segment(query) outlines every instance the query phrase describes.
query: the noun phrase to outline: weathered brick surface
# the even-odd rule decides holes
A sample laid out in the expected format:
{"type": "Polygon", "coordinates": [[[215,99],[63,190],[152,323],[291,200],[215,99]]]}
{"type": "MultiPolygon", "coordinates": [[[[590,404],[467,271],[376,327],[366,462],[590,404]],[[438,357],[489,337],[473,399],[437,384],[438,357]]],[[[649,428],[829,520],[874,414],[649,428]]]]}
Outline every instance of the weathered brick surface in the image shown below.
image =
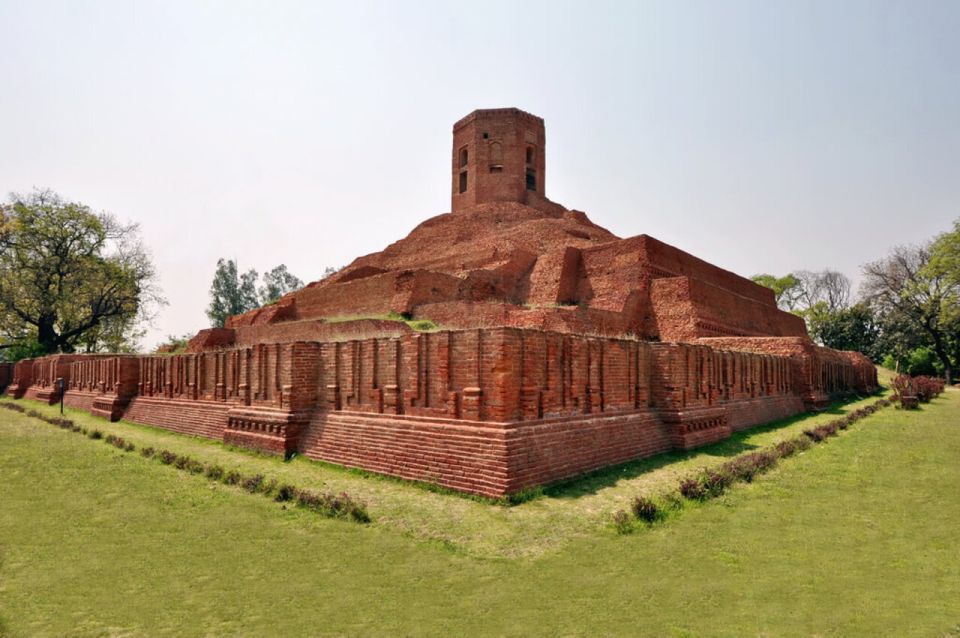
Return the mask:
{"type": "MultiPolygon", "coordinates": [[[[523,327],[580,334],[631,335],[663,341],[687,341],[702,337],[731,336],[806,336],[802,319],[778,309],[771,290],[646,235],[622,239],[591,222],[585,213],[569,210],[545,198],[545,132],[543,119],[515,109],[476,110],[453,126],[451,213],[425,220],[406,237],[378,253],[361,257],[338,273],[288,295],[274,305],[228,319],[228,328],[247,331],[253,340],[271,340],[285,323],[296,327],[285,332],[286,338],[306,339],[305,321],[347,316],[373,316],[394,312],[432,319],[447,328],[523,327]],[[250,328],[270,328],[253,334],[250,328]]],[[[197,351],[210,339],[197,337],[197,351]]]]}
{"type": "Polygon", "coordinates": [[[9,386],[13,379],[13,369],[14,367],[12,363],[8,363],[0,362],[0,392],[4,391],[9,386]]]}
{"type": "Polygon", "coordinates": [[[59,355],[22,361],[7,369],[8,395],[52,402],[58,398],[58,378],[66,379],[65,403],[111,418],[121,418],[280,454],[292,453],[494,497],[671,449],[688,449],[720,440],[735,431],[825,405],[832,396],[875,389],[877,371],[864,356],[814,346],[801,319],[777,309],[772,291],[646,235],[622,239],[546,198],[544,121],[514,108],[473,112],[454,126],[452,213],[425,220],[405,238],[263,308],[229,318],[225,328],[203,330],[189,342],[188,353],[167,356],[59,355]],[[390,312],[436,320],[445,330],[418,334],[402,323],[369,318],[390,312]]]}
{"type": "Polygon", "coordinates": [[[136,397],[129,404],[123,416],[124,419],[135,422],[160,427],[184,434],[216,439],[222,439],[227,426],[229,405],[219,402],[149,397],[136,397]]]}
{"type": "Polygon", "coordinates": [[[14,368],[15,379],[26,384],[26,397],[44,400],[54,371],[67,375],[67,404],[130,420],[282,454],[298,451],[306,456],[487,495],[500,495],[670,449],[687,449],[726,438],[734,431],[800,412],[816,391],[828,395],[851,390],[867,391],[876,381],[869,361],[806,344],[800,339],[725,339],[724,350],[699,343],[666,343],[504,327],[416,334],[338,342],[295,342],[168,356],[43,357],[14,368]]]}

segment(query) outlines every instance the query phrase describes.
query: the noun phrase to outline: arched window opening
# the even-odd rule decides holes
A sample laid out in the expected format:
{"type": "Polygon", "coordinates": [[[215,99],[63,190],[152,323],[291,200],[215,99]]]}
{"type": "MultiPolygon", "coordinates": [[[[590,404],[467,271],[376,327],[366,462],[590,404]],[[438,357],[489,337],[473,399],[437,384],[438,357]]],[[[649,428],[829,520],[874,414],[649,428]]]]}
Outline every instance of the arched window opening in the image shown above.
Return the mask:
{"type": "Polygon", "coordinates": [[[467,171],[462,171],[459,175],[459,193],[464,193],[467,189],[467,171]]]}
{"type": "Polygon", "coordinates": [[[468,152],[466,146],[460,150],[459,155],[459,165],[461,168],[466,166],[468,162],[468,152]]]}
{"type": "Polygon", "coordinates": [[[526,164],[533,164],[535,159],[535,152],[534,147],[528,146],[526,149],[526,164]]]}

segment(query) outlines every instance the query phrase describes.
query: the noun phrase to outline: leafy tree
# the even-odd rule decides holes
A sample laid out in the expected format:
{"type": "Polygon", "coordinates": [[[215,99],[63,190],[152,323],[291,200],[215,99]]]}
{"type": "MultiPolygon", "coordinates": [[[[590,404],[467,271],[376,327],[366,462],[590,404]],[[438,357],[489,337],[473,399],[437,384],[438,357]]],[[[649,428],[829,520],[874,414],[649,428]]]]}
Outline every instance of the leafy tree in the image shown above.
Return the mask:
{"type": "Polygon", "coordinates": [[[778,307],[783,310],[790,311],[796,309],[800,292],[800,281],[792,274],[788,274],[782,277],[778,277],[764,273],[755,275],[751,278],[754,282],[766,287],[773,289],[778,307]]]}
{"type": "Polygon", "coordinates": [[[288,271],[287,267],[283,263],[263,275],[263,279],[264,285],[260,287],[259,291],[261,303],[265,305],[276,301],[286,294],[303,287],[304,283],[298,278],[288,271]]]}
{"type": "Polygon", "coordinates": [[[185,351],[189,342],[193,335],[188,333],[178,337],[174,335],[168,335],[165,342],[158,344],[154,351],[155,353],[168,354],[180,353],[185,351]]]}
{"type": "Polygon", "coordinates": [[[760,274],[752,277],[753,281],[774,290],[778,305],[781,309],[799,314],[811,309],[822,303],[831,314],[849,306],[851,290],[851,283],[849,278],[837,271],[826,269],[821,271],[811,271],[803,270],[780,277],[768,274],[760,274]]]}
{"type": "Polygon", "coordinates": [[[815,311],[810,314],[811,336],[825,346],[836,349],[862,352],[876,361],[883,359],[883,353],[876,348],[880,337],[880,325],[869,306],[862,303],[831,313],[826,302],[819,302],[815,311]]]}
{"type": "Polygon", "coordinates": [[[206,312],[214,327],[223,327],[227,317],[255,309],[260,306],[256,284],[258,276],[257,272],[252,269],[242,274],[238,274],[237,263],[233,260],[225,260],[221,258],[218,262],[210,291],[211,301],[206,312]]]}
{"type": "Polygon", "coordinates": [[[0,352],[2,355],[2,360],[9,362],[15,362],[24,359],[43,356],[45,353],[41,345],[35,341],[31,341],[24,339],[11,344],[11,345],[0,352]]]}
{"type": "Polygon", "coordinates": [[[146,330],[137,317],[120,317],[106,320],[99,326],[86,333],[79,344],[87,353],[104,352],[127,353],[139,352],[142,338],[146,335],[146,330]]]}
{"type": "Polygon", "coordinates": [[[140,242],[138,225],[121,223],[110,214],[93,212],[83,204],[65,201],[50,190],[38,190],[28,195],[11,194],[9,204],[0,204],[0,348],[24,348],[26,344],[37,343],[39,353],[73,352],[79,347],[98,348],[107,343],[119,345],[118,333],[130,335],[138,323],[149,319],[154,309],[163,302],[155,283],[155,272],[148,254],[140,242]],[[125,327],[117,333],[117,326],[125,327]]]}
{"type": "Polygon", "coordinates": [[[929,340],[925,333],[919,330],[913,320],[901,312],[889,310],[881,314],[874,312],[879,328],[879,336],[875,347],[877,352],[885,355],[883,365],[900,373],[906,371],[906,364],[912,351],[928,344],[929,340]]]}
{"type": "Polygon", "coordinates": [[[956,340],[958,297],[957,285],[952,281],[950,270],[931,262],[934,243],[922,246],[898,246],[887,257],[864,266],[863,296],[877,314],[893,316],[904,326],[926,341],[942,365],[944,376],[950,383],[956,359],[956,340]]]}
{"type": "Polygon", "coordinates": [[[960,220],[956,220],[952,231],[946,232],[936,237],[930,248],[930,260],[925,269],[925,275],[942,278],[947,286],[953,288],[953,292],[957,293],[960,288],[960,220]]]}

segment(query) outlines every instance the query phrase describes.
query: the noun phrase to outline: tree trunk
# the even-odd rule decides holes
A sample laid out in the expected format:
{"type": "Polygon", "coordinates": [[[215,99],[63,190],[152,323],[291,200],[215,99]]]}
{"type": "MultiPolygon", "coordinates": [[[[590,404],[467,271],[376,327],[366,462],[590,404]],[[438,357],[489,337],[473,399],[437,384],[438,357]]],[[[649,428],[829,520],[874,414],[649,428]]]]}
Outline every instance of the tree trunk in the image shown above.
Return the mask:
{"type": "Polygon", "coordinates": [[[58,349],[58,341],[59,337],[54,328],[54,318],[44,317],[38,322],[38,342],[42,349],[44,354],[48,354],[55,353],[58,349]]]}
{"type": "Polygon", "coordinates": [[[941,338],[936,332],[932,331],[935,353],[940,360],[944,367],[944,375],[946,383],[948,386],[952,384],[952,366],[950,358],[944,346],[941,338]]]}

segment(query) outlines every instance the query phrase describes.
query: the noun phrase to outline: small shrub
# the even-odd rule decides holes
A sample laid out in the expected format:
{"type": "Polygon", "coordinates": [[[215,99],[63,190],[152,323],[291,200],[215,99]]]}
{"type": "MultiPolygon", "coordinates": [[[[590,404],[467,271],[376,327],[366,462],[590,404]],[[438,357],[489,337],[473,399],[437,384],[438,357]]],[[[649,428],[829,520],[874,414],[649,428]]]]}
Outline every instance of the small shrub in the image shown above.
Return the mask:
{"type": "Polygon", "coordinates": [[[813,443],[811,439],[805,436],[801,435],[793,439],[794,445],[797,452],[801,452],[807,450],[812,447],[813,443]]]}
{"type": "Polygon", "coordinates": [[[162,450],[157,455],[161,463],[166,465],[170,465],[176,462],[178,458],[176,454],[168,450],[162,450]]]}
{"type": "Polygon", "coordinates": [[[88,430],[84,427],[81,427],[80,429],[80,433],[85,436],[89,435],[88,434],[88,430]]]}
{"type": "Polygon", "coordinates": [[[126,452],[132,452],[135,450],[135,446],[132,442],[128,442],[123,446],[123,450],[126,452]]]}
{"type": "Polygon", "coordinates": [[[724,464],[724,471],[730,474],[737,480],[745,482],[751,482],[754,476],[757,474],[758,470],[756,463],[749,455],[744,455],[724,464]]]}
{"type": "Polygon", "coordinates": [[[180,455],[175,457],[173,464],[177,469],[182,470],[187,469],[188,465],[192,460],[189,456],[184,455],[180,455]]]}
{"type": "Polygon", "coordinates": [[[156,450],[152,447],[141,448],[140,454],[145,458],[152,458],[156,455],[156,450]]]}
{"type": "Polygon", "coordinates": [[[31,409],[25,413],[29,416],[35,418],[42,418],[42,414],[36,410],[35,409],[31,409]]]}
{"type": "Polygon", "coordinates": [[[796,439],[789,439],[777,443],[774,448],[777,454],[782,458],[787,458],[793,455],[798,451],[798,447],[796,439]]]}
{"type": "Polygon", "coordinates": [[[796,451],[795,444],[785,441],[780,443],[772,450],[764,450],[741,455],[721,466],[719,473],[728,480],[727,486],[735,480],[746,482],[751,482],[756,474],[762,473],[774,466],[780,457],[792,455],[796,451]]]}
{"type": "Polygon", "coordinates": [[[700,481],[710,497],[717,497],[723,494],[726,489],[734,482],[734,477],[722,468],[718,469],[708,468],[703,471],[700,481]]]}
{"type": "Polygon", "coordinates": [[[631,518],[627,512],[623,510],[618,510],[613,516],[613,524],[617,533],[622,535],[629,534],[633,531],[633,524],[631,518]]]}
{"type": "Polygon", "coordinates": [[[707,495],[707,491],[698,479],[694,478],[687,478],[682,480],[681,481],[679,486],[680,492],[684,498],[691,500],[704,500],[707,495]]]}
{"type": "Polygon", "coordinates": [[[341,493],[335,498],[334,505],[335,510],[339,505],[339,512],[346,515],[347,518],[359,523],[369,523],[371,520],[364,503],[353,500],[350,496],[345,493],[341,493]]]}
{"type": "Polygon", "coordinates": [[[648,523],[652,523],[660,517],[660,511],[656,503],[650,499],[643,496],[639,496],[634,499],[631,509],[634,515],[637,519],[644,521],[648,523]]]}
{"type": "Polygon", "coordinates": [[[684,505],[684,501],[682,495],[674,491],[672,491],[663,496],[663,498],[665,509],[675,510],[681,510],[684,505]]]}
{"type": "Polygon", "coordinates": [[[218,481],[222,479],[224,475],[225,471],[223,467],[217,464],[206,466],[205,475],[209,479],[218,481]]]}
{"type": "Polygon", "coordinates": [[[99,440],[103,438],[103,436],[102,432],[96,429],[93,429],[88,435],[90,439],[95,440],[99,440]]]}
{"type": "Polygon", "coordinates": [[[804,431],[804,434],[814,442],[821,442],[830,436],[836,435],[837,431],[837,426],[831,423],[823,425],[804,431]]]}
{"type": "Polygon", "coordinates": [[[116,435],[110,434],[105,437],[104,441],[108,444],[114,444],[114,443],[117,439],[116,435]]]}
{"type": "Polygon", "coordinates": [[[345,493],[337,495],[326,493],[319,494],[305,490],[300,490],[297,496],[297,505],[309,509],[330,517],[345,518],[362,523],[367,523],[371,520],[364,504],[353,500],[350,496],[345,493]]]}
{"type": "Polygon", "coordinates": [[[242,488],[251,493],[256,493],[262,486],[264,479],[263,475],[258,474],[242,480],[242,488]]]}
{"type": "Polygon", "coordinates": [[[239,472],[235,471],[230,471],[225,474],[223,478],[223,482],[228,485],[237,485],[243,480],[242,476],[239,472]]]}
{"type": "Polygon", "coordinates": [[[289,484],[284,483],[278,486],[276,490],[275,501],[280,502],[291,501],[296,499],[298,491],[297,488],[289,484]]]}
{"type": "Polygon", "coordinates": [[[260,486],[259,492],[267,496],[271,496],[275,493],[278,488],[278,483],[276,479],[271,479],[270,481],[260,486]]]}

